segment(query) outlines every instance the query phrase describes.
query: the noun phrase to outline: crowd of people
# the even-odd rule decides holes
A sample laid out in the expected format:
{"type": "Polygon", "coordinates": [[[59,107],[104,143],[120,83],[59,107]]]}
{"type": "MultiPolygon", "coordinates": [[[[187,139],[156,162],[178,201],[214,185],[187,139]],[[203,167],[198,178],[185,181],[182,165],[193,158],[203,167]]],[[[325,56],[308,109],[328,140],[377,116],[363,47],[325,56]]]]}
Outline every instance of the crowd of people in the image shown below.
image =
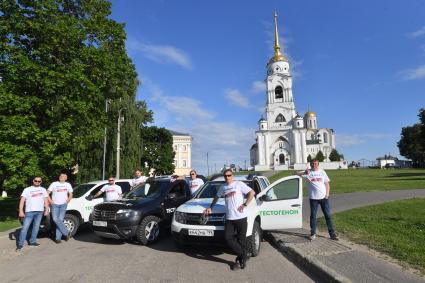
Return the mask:
{"type": "MultiPolygon", "coordinates": [[[[71,236],[63,222],[67,206],[73,196],[73,189],[67,181],[67,174],[59,174],[59,180],[51,184],[47,190],[41,186],[42,178],[37,175],[32,181],[32,186],[25,188],[22,193],[19,205],[19,217],[23,218],[23,226],[20,233],[17,246],[17,252],[22,250],[31,222],[33,227],[28,246],[39,246],[36,240],[42,216],[49,214],[49,206],[55,225],[55,242],[59,244],[64,236],[67,242],[71,236]]],[[[231,267],[233,270],[246,267],[247,259],[246,237],[247,229],[247,207],[254,198],[255,192],[243,182],[233,180],[233,170],[227,169],[223,174],[225,181],[220,187],[210,206],[204,210],[204,215],[210,215],[214,206],[220,197],[224,197],[226,210],[225,239],[237,256],[231,267]]],[[[339,240],[334,230],[330,210],[329,201],[330,191],[329,178],[324,170],[319,169],[319,164],[318,160],[313,160],[305,171],[296,172],[296,174],[306,179],[308,186],[308,192],[310,207],[310,240],[316,239],[317,222],[316,217],[319,204],[326,219],[329,235],[332,240],[339,240]]],[[[122,188],[115,183],[115,179],[112,175],[108,180],[108,184],[104,186],[96,193],[95,197],[105,194],[105,201],[114,201],[122,198],[122,188]]],[[[176,175],[171,176],[171,181],[185,179],[188,185],[193,196],[205,182],[198,177],[196,170],[191,170],[189,179],[176,175]]],[[[141,171],[137,169],[131,183],[132,188],[147,181],[148,177],[142,175],[141,171]]]]}

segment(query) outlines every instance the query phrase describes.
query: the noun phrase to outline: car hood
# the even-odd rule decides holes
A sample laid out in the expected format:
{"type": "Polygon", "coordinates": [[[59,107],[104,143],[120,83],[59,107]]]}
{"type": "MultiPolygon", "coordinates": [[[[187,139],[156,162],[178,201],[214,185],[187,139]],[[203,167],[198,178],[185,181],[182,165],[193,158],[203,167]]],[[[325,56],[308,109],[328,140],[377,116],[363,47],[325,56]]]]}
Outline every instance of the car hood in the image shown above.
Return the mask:
{"type": "MultiPolygon", "coordinates": [[[[201,213],[205,210],[203,209],[209,208],[211,204],[213,199],[211,198],[202,198],[198,199],[192,199],[183,204],[177,208],[177,211],[181,212],[192,213],[201,213]]],[[[225,204],[224,198],[220,198],[214,207],[212,213],[226,213],[225,204]]]]}
{"type": "Polygon", "coordinates": [[[137,206],[143,206],[154,201],[151,199],[143,198],[140,198],[136,199],[125,199],[114,201],[101,203],[95,206],[96,209],[103,209],[107,210],[116,209],[126,209],[131,208],[137,206]]]}

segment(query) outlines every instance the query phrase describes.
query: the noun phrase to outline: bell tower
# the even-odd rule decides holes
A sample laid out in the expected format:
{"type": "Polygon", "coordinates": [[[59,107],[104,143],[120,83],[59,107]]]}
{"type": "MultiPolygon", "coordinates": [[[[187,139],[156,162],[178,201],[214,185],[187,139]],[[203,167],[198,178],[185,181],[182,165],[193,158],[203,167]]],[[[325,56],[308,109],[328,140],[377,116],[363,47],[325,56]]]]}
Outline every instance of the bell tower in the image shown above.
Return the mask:
{"type": "Polygon", "coordinates": [[[269,129],[288,129],[292,128],[292,120],[296,115],[292,92],[292,78],[289,63],[287,59],[282,53],[280,49],[277,21],[277,14],[275,11],[274,16],[275,42],[274,47],[274,56],[269,61],[267,65],[267,76],[266,80],[267,90],[266,113],[266,118],[269,129]]]}

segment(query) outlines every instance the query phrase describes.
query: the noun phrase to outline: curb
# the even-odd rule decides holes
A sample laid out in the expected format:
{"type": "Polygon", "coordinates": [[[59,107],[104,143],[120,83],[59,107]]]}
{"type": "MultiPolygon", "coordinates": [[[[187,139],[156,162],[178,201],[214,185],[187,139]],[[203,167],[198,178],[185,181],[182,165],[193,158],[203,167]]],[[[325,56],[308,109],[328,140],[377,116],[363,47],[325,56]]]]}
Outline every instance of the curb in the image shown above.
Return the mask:
{"type": "Polygon", "coordinates": [[[288,255],[296,264],[305,268],[313,274],[318,277],[325,282],[346,283],[352,282],[348,278],[338,273],[334,270],[325,265],[314,257],[302,254],[296,249],[292,247],[287,245],[282,241],[277,239],[273,234],[274,233],[269,233],[267,236],[272,245],[282,253],[288,255]]]}

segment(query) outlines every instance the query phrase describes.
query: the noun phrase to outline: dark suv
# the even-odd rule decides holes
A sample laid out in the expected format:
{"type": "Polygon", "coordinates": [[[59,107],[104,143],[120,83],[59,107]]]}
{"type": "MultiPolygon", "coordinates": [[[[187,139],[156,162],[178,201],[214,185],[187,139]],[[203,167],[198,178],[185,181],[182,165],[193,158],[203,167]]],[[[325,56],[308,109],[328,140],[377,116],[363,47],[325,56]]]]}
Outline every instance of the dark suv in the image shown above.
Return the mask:
{"type": "Polygon", "coordinates": [[[192,197],[187,183],[183,180],[177,180],[172,183],[170,178],[149,178],[146,182],[141,184],[125,195],[123,199],[115,202],[105,202],[95,206],[90,221],[92,223],[94,231],[98,236],[106,238],[125,239],[135,239],[143,245],[147,245],[156,241],[163,229],[169,227],[172,219],[173,213],[177,207],[192,197]]]}

